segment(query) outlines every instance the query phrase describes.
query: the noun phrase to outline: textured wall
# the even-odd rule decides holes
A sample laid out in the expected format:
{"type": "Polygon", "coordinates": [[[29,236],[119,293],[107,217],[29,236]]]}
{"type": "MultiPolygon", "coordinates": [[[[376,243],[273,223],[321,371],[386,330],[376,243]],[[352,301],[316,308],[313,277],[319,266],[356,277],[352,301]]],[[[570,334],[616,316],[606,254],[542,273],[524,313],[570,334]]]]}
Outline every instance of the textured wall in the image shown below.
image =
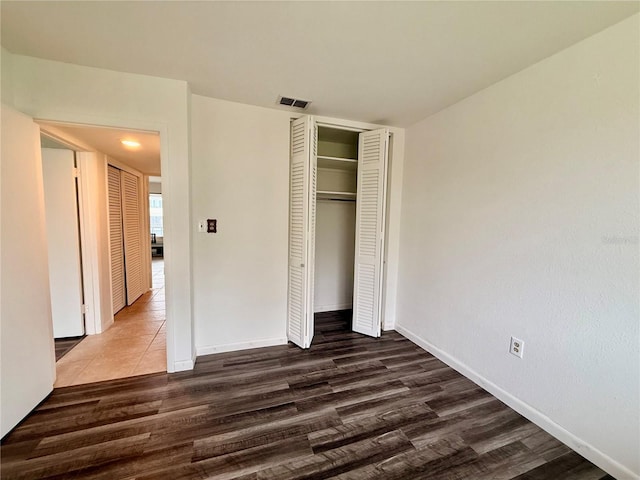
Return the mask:
{"type": "Polygon", "coordinates": [[[525,411],[574,442],[573,447],[623,479],[639,473],[639,306],[638,257],[639,197],[639,15],[634,16],[467,99],[407,129],[402,215],[397,323],[400,329],[431,346],[460,368],[504,392],[525,411]],[[511,334],[525,341],[523,360],[507,353],[511,334]]]}

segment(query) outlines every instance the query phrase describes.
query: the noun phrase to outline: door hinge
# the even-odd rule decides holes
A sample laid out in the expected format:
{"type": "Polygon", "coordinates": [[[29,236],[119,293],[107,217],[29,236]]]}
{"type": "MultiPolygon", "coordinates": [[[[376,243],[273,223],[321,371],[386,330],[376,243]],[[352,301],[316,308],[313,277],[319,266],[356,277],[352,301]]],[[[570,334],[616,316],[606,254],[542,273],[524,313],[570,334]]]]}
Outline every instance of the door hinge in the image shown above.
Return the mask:
{"type": "Polygon", "coordinates": [[[86,314],[86,306],[87,305],[83,304],[81,306],[81,314],[86,314]]]}
{"type": "Polygon", "coordinates": [[[74,167],[72,173],[73,171],[73,177],[75,178],[79,178],[79,169],[76,167],[74,167]]]}

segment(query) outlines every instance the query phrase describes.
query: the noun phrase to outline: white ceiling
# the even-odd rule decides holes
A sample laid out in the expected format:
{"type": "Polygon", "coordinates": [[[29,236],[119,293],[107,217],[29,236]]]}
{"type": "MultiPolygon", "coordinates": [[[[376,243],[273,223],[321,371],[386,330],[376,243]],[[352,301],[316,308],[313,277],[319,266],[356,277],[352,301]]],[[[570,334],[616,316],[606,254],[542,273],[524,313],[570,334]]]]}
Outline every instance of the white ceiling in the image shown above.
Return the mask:
{"type": "Polygon", "coordinates": [[[274,108],[278,94],[312,101],[310,113],[370,122],[406,126],[464,98],[639,11],[639,2],[594,1],[426,2],[287,2],[57,1],[1,1],[2,46],[15,53],[109,69],[186,80],[196,94],[274,108]]]}
{"type": "MultiPolygon", "coordinates": [[[[79,125],[68,125],[55,122],[39,121],[41,127],[46,131],[48,126],[54,127],[52,132],[59,137],[67,139],[73,139],[93,148],[147,175],[160,176],[160,138],[158,132],[133,131],[113,128],[79,125]],[[133,140],[140,143],[140,147],[127,147],[121,143],[121,140],[133,140]]],[[[43,147],[52,147],[48,140],[43,143],[43,147]]]]}

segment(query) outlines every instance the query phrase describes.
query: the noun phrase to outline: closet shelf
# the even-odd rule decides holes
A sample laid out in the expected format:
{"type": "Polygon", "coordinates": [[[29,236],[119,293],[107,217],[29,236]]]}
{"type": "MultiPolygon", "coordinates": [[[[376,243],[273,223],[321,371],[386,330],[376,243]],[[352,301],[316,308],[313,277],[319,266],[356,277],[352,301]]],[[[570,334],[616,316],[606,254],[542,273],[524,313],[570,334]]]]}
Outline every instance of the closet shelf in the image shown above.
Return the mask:
{"type": "Polygon", "coordinates": [[[354,172],[357,168],[358,161],[355,159],[325,156],[317,155],[318,165],[319,168],[327,168],[353,170],[354,172]]]}
{"type": "Polygon", "coordinates": [[[317,194],[317,199],[324,200],[332,200],[351,201],[355,201],[356,197],[356,193],[350,192],[328,191],[323,191],[319,190],[315,193],[317,194]]]}

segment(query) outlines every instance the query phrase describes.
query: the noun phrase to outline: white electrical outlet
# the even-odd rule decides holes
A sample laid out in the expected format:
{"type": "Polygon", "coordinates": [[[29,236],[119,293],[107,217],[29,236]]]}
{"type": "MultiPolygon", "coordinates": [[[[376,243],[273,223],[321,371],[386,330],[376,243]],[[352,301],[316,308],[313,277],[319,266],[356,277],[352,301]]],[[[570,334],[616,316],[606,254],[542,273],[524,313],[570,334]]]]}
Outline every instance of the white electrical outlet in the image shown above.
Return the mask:
{"type": "Polygon", "coordinates": [[[523,356],[524,342],[521,340],[517,338],[512,336],[511,338],[510,347],[510,353],[520,358],[524,357],[523,356]]]}

